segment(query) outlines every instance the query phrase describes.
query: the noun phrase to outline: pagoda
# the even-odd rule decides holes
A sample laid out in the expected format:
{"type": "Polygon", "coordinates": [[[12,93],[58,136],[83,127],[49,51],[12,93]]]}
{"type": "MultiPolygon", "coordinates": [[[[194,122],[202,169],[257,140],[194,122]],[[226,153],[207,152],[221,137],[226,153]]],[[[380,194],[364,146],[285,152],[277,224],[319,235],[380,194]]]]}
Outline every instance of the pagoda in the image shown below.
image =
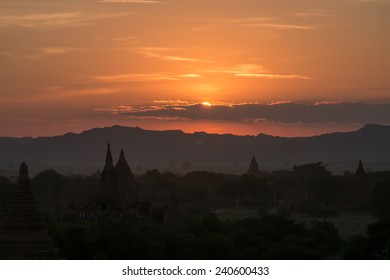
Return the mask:
{"type": "Polygon", "coordinates": [[[20,167],[19,176],[18,181],[13,193],[13,197],[10,206],[7,217],[5,219],[0,235],[0,259],[29,260],[57,259],[56,250],[51,239],[48,235],[47,228],[42,216],[39,211],[32,188],[31,188],[27,165],[24,161],[20,167]]]}
{"type": "Polygon", "coordinates": [[[253,154],[252,159],[250,163],[248,171],[245,173],[248,175],[257,176],[261,175],[261,173],[259,169],[257,161],[254,155],[253,154]]]}
{"type": "Polygon", "coordinates": [[[115,210],[119,210],[119,204],[120,195],[117,184],[117,174],[115,168],[113,164],[113,160],[109,142],[107,145],[107,151],[106,156],[105,165],[101,173],[100,180],[100,185],[97,193],[95,199],[97,210],[103,212],[115,210]]]}
{"type": "Polygon", "coordinates": [[[117,175],[117,181],[119,190],[124,194],[128,194],[129,192],[133,191],[134,181],[134,176],[126,160],[123,149],[120,152],[120,156],[115,166],[115,170],[117,175]]]}
{"type": "Polygon", "coordinates": [[[349,209],[354,209],[364,207],[364,208],[368,206],[370,199],[369,184],[366,171],[363,166],[362,160],[360,160],[357,168],[354,174],[350,179],[345,188],[344,195],[344,208],[349,209]]]}
{"type": "Polygon", "coordinates": [[[363,166],[362,160],[359,160],[359,162],[357,170],[355,172],[354,176],[356,179],[360,179],[364,180],[366,179],[366,175],[367,175],[365,170],[363,166]]]}

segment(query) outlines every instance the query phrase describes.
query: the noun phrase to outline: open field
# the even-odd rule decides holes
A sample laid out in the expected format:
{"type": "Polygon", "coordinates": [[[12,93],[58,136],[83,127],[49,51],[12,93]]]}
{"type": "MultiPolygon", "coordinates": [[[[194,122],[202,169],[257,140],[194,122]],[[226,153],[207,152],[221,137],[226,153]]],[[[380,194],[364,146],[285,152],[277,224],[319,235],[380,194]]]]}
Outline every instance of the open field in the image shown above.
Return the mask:
{"type": "MultiPolygon", "coordinates": [[[[313,221],[328,221],[334,224],[338,230],[341,238],[344,240],[347,240],[351,237],[357,235],[366,235],[367,226],[377,221],[377,218],[371,215],[367,214],[361,214],[343,213],[337,217],[319,218],[311,217],[307,215],[298,214],[291,217],[298,222],[303,222],[309,225],[313,221]]],[[[214,212],[220,218],[223,220],[234,220],[246,218],[251,217],[257,217],[258,215],[256,210],[236,209],[221,209],[214,212]]]]}

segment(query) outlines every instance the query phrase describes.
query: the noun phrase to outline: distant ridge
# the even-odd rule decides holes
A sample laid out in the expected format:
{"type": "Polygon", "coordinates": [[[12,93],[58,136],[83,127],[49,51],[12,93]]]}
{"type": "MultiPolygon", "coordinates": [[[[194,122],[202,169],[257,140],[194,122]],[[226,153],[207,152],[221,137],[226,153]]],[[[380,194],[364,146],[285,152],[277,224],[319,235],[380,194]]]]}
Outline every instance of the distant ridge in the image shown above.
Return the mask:
{"type": "Polygon", "coordinates": [[[356,162],[360,159],[373,162],[390,162],[390,126],[368,124],[358,130],[351,132],[339,132],[310,137],[278,137],[262,134],[255,136],[239,136],[231,134],[210,134],[202,132],[190,133],[185,133],[179,130],[157,131],[147,130],[137,127],[129,127],[117,126],[90,129],[78,134],[72,133],[52,137],[20,138],[0,137],[0,170],[12,170],[18,162],[25,160],[31,163],[33,171],[48,167],[76,172],[81,167],[95,171],[97,167],[101,168],[105,154],[104,150],[108,141],[111,142],[114,161],[118,159],[120,150],[124,149],[127,155],[127,159],[132,169],[138,165],[165,169],[174,168],[178,169],[183,162],[189,162],[194,166],[223,166],[230,168],[233,162],[239,162],[242,169],[247,169],[248,165],[253,153],[262,166],[270,166],[281,167],[286,166],[286,162],[297,163],[317,161],[330,162],[356,162]]]}

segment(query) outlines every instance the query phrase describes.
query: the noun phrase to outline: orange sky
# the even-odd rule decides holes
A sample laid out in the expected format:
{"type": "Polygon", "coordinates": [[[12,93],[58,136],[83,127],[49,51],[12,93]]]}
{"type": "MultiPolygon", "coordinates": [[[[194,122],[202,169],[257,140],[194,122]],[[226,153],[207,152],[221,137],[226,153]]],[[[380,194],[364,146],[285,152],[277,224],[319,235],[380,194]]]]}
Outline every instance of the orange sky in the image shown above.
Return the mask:
{"type": "Polygon", "coordinates": [[[282,0],[223,0],[114,0],[26,1],[0,0],[0,82],[1,86],[0,105],[0,136],[52,135],[100,126],[118,124],[158,129],[182,129],[186,131],[204,130],[221,133],[256,134],[262,132],[281,135],[310,135],[336,130],[356,129],[361,123],[331,124],[317,126],[301,124],[290,125],[286,128],[285,124],[250,125],[246,123],[209,120],[207,125],[199,121],[150,118],[141,121],[113,114],[111,108],[121,106],[153,110],[153,106],[172,103],[193,104],[205,102],[228,105],[285,101],[303,102],[334,101],[363,102],[389,102],[390,92],[390,0],[330,0],[326,1],[282,0]]]}

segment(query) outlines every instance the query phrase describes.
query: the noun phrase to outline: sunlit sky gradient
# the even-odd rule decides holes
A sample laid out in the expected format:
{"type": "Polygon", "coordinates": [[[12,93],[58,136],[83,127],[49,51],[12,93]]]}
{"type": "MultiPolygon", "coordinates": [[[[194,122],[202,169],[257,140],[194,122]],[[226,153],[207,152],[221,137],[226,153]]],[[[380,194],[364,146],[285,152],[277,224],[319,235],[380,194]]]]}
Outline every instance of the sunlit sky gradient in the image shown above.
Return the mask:
{"type": "MultiPolygon", "coordinates": [[[[307,118],[290,121],[266,118],[260,112],[253,117],[246,116],[246,108],[267,103],[269,108],[290,102],[302,103],[321,114],[332,114],[332,110],[321,110],[323,104],[343,102],[368,103],[390,103],[390,0],[161,0],[70,0],[30,1],[0,0],[0,136],[31,136],[60,134],[70,131],[78,132],[88,128],[118,124],[153,129],[181,129],[185,131],[204,131],[216,133],[251,134],[264,133],[289,136],[310,135],[332,131],[343,131],[359,128],[365,121],[361,119],[333,119],[325,118],[313,121],[307,118]],[[225,118],[229,108],[240,109],[233,119],[225,118]],[[197,107],[200,118],[181,113],[197,107]],[[217,114],[220,109],[225,117],[217,114]]],[[[390,113],[383,115],[377,122],[390,123],[390,113]]],[[[355,106],[353,113],[361,107],[355,106]]]]}

